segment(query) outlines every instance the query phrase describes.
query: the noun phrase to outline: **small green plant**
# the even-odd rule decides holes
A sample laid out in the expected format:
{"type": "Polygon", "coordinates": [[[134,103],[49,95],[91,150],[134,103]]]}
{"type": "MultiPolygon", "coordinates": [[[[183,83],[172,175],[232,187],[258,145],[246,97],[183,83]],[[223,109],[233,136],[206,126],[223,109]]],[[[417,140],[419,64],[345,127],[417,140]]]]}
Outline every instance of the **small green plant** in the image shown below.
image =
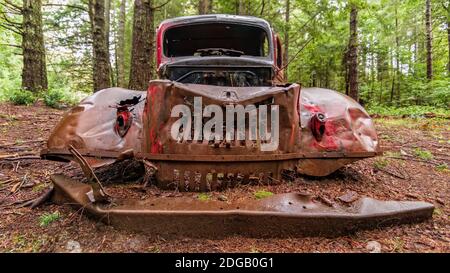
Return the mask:
{"type": "Polygon", "coordinates": [[[24,236],[25,235],[17,235],[13,237],[13,242],[16,248],[22,248],[26,245],[27,241],[24,236]]]}
{"type": "Polygon", "coordinates": [[[50,213],[45,213],[39,218],[40,226],[44,227],[47,226],[53,222],[59,219],[60,218],[60,214],[57,210],[56,212],[50,213]]]}
{"type": "Polygon", "coordinates": [[[441,164],[437,166],[436,165],[436,170],[439,171],[443,172],[448,171],[448,165],[446,163],[442,163],[444,164],[441,164]]]}
{"type": "Polygon", "coordinates": [[[382,169],[386,167],[387,165],[388,167],[389,161],[386,159],[382,158],[377,160],[374,162],[374,167],[377,169],[382,169]]]}
{"type": "Polygon", "coordinates": [[[424,160],[429,160],[433,159],[433,156],[431,152],[430,151],[419,148],[417,148],[414,150],[414,154],[418,157],[424,160]]]}
{"type": "Polygon", "coordinates": [[[16,90],[9,94],[8,100],[13,103],[17,105],[29,105],[33,104],[36,100],[36,96],[31,92],[27,90],[16,90]]]}
{"type": "Polygon", "coordinates": [[[60,108],[62,103],[65,99],[65,95],[64,94],[61,90],[57,89],[47,91],[43,96],[44,102],[47,106],[54,108],[60,108]]]}
{"type": "Polygon", "coordinates": [[[397,157],[401,156],[401,153],[398,151],[386,151],[384,154],[385,156],[390,157],[397,157]]]}
{"type": "Polygon", "coordinates": [[[268,191],[262,190],[255,192],[254,195],[256,199],[261,199],[269,197],[273,195],[273,193],[268,191]]]}
{"type": "Polygon", "coordinates": [[[41,184],[38,184],[32,188],[32,191],[35,192],[40,192],[46,188],[48,186],[44,183],[39,183],[41,184]]]}
{"type": "Polygon", "coordinates": [[[401,238],[397,237],[393,239],[392,238],[391,243],[393,247],[393,252],[404,252],[404,247],[405,243],[401,238]]]}
{"type": "Polygon", "coordinates": [[[206,193],[200,193],[197,198],[201,201],[206,201],[210,200],[210,195],[206,193]]]}

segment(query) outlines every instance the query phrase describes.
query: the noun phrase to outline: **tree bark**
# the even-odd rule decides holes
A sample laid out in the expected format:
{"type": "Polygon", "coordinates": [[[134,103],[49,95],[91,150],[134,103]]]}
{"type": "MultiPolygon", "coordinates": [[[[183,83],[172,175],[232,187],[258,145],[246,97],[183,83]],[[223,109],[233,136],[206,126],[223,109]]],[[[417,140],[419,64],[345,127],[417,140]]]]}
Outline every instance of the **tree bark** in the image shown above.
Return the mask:
{"type": "Polygon", "coordinates": [[[432,52],[432,29],[431,8],[431,0],[426,0],[426,40],[427,60],[427,79],[432,81],[433,75],[432,52]]]}
{"type": "Polygon", "coordinates": [[[153,5],[153,0],[135,0],[134,8],[133,34],[131,63],[129,89],[142,90],[147,89],[149,82],[153,76],[153,60],[154,54],[153,50],[154,40],[154,17],[152,3],[153,5]]]}
{"type": "Polygon", "coordinates": [[[447,26],[448,44],[448,57],[447,70],[448,74],[447,74],[450,78],[450,3],[447,3],[447,6],[444,5],[445,10],[446,8],[447,14],[447,26]]]}
{"type": "MultiPolygon", "coordinates": [[[[288,64],[289,60],[289,40],[290,20],[290,0],[285,0],[285,6],[286,10],[285,15],[285,22],[284,41],[284,53],[283,60],[284,58],[283,65],[284,65],[288,64]]],[[[284,72],[286,80],[288,79],[288,67],[285,67],[284,72]]]]}
{"type": "MultiPolygon", "coordinates": [[[[113,0],[105,0],[105,32],[107,48],[109,54],[110,50],[110,41],[111,25],[111,21],[114,21],[114,9],[111,13],[111,1],[113,0]]],[[[116,86],[116,81],[110,57],[109,59],[109,65],[111,81],[112,86],[116,86]]]]}
{"type": "Polygon", "coordinates": [[[111,0],[105,0],[105,32],[107,47],[109,50],[110,46],[110,40],[109,42],[110,36],[110,31],[111,11],[111,0]]]}
{"type": "Polygon", "coordinates": [[[94,92],[107,88],[111,86],[110,66],[110,62],[109,51],[107,45],[107,40],[105,22],[106,24],[105,15],[105,0],[89,0],[89,12],[91,23],[92,32],[93,58],[93,80],[94,84],[93,86],[94,92]]]}
{"type": "Polygon", "coordinates": [[[198,3],[198,14],[202,15],[203,14],[208,14],[212,13],[212,10],[213,0],[199,0],[198,3]]]}
{"type": "Polygon", "coordinates": [[[117,50],[116,54],[117,58],[117,81],[119,87],[126,87],[125,80],[125,35],[126,13],[126,0],[121,0],[120,5],[120,9],[118,26],[117,35],[117,50]]]}
{"type": "Polygon", "coordinates": [[[47,90],[48,86],[46,64],[46,56],[44,42],[44,38],[42,26],[42,13],[41,9],[42,5],[42,0],[23,0],[22,14],[23,18],[22,26],[23,30],[22,37],[23,62],[22,77],[22,88],[33,92],[37,92],[43,90],[47,90]]]}
{"type": "Polygon", "coordinates": [[[396,98],[397,104],[399,103],[400,99],[400,86],[401,76],[402,74],[400,70],[400,39],[399,35],[398,12],[397,1],[395,4],[395,27],[396,33],[395,37],[396,47],[396,70],[395,74],[396,86],[395,85],[396,93],[396,98]]]}
{"type": "Polygon", "coordinates": [[[348,69],[349,73],[348,78],[349,76],[349,96],[353,98],[355,101],[359,101],[358,78],[358,40],[357,33],[358,23],[357,19],[358,15],[358,11],[356,6],[352,4],[350,15],[350,33],[349,42],[348,63],[349,67],[348,69]]]}
{"type": "Polygon", "coordinates": [[[238,9],[237,14],[240,15],[245,15],[245,5],[244,1],[246,0],[235,0],[239,3],[237,3],[238,9]]]}

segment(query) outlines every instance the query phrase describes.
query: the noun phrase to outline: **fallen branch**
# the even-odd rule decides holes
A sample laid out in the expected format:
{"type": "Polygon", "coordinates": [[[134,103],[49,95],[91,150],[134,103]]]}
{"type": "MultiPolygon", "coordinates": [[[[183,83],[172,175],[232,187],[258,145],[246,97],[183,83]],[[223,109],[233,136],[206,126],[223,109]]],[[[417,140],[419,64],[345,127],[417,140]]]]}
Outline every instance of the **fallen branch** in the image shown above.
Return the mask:
{"type": "Polygon", "coordinates": [[[0,162],[3,161],[10,161],[27,160],[34,160],[41,159],[41,157],[39,156],[24,156],[20,157],[10,157],[2,158],[1,157],[0,162]]]}
{"type": "Polygon", "coordinates": [[[403,177],[387,170],[382,168],[377,168],[377,170],[381,171],[394,177],[405,180],[406,179],[408,178],[404,177],[403,177]]]}
{"type": "Polygon", "coordinates": [[[11,194],[13,194],[19,191],[24,184],[26,180],[28,174],[25,174],[21,182],[16,183],[12,188],[11,190],[11,194]]]}
{"type": "Polygon", "coordinates": [[[43,139],[39,139],[35,140],[31,140],[21,141],[17,142],[17,141],[12,143],[12,142],[4,144],[2,144],[1,143],[0,148],[12,146],[17,145],[27,144],[30,143],[42,142],[46,141],[43,139]]]}
{"type": "Polygon", "coordinates": [[[27,200],[25,202],[18,206],[18,208],[23,207],[28,207],[28,206],[32,209],[33,209],[41,205],[47,201],[49,199],[50,199],[54,190],[54,188],[52,187],[45,192],[45,193],[38,197],[33,199],[27,200]]]}
{"type": "Polygon", "coordinates": [[[437,164],[436,163],[425,160],[418,159],[414,158],[409,158],[408,156],[408,158],[392,156],[384,156],[387,158],[403,160],[408,161],[414,161],[418,162],[427,163],[434,166],[435,166],[439,165],[437,164]]]}

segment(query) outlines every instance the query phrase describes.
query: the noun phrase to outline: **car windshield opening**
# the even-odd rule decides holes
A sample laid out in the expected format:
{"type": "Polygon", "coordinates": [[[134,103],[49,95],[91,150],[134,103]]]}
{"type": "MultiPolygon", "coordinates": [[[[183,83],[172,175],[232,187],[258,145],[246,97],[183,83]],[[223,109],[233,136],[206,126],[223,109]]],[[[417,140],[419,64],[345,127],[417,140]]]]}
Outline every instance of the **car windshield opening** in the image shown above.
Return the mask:
{"type": "Polygon", "coordinates": [[[262,28],[254,26],[234,24],[218,23],[208,23],[174,27],[167,30],[164,36],[164,55],[168,57],[197,56],[229,56],[238,57],[243,55],[252,56],[264,57],[268,56],[268,41],[266,31],[262,28]]]}

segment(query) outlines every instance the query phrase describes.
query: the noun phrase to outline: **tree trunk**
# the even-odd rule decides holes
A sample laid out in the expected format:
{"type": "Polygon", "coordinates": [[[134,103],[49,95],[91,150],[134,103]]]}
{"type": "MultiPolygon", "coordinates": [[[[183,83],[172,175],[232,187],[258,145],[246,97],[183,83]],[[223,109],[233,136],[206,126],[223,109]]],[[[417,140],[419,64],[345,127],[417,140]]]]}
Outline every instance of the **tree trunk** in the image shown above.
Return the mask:
{"type": "MultiPolygon", "coordinates": [[[[283,65],[284,65],[288,64],[289,60],[289,41],[290,19],[290,0],[285,0],[285,6],[286,10],[285,15],[285,22],[284,41],[284,53],[283,60],[284,58],[283,65]]],[[[286,80],[288,79],[288,67],[286,66],[284,70],[284,72],[286,80]]]]}
{"type": "Polygon", "coordinates": [[[23,0],[23,6],[22,10],[23,20],[22,25],[23,29],[22,40],[23,60],[22,81],[22,88],[33,92],[37,92],[43,90],[47,90],[48,87],[46,65],[46,56],[44,42],[44,38],[42,26],[42,12],[41,10],[42,4],[41,0],[23,0]]]}
{"type": "Polygon", "coordinates": [[[120,5],[120,9],[118,26],[117,35],[117,47],[116,45],[117,51],[116,53],[117,57],[117,81],[119,87],[126,87],[125,80],[125,35],[126,13],[126,0],[121,0],[120,5]]]}
{"type": "Polygon", "coordinates": [[[105,32],[107,48],[109,49],[110,47],[110,40],[109,42],[110,34],[110,23],[111,19],[110,15],[111,11],[111,0],[105,0],[105,32]]]}
{"type": "MultiPolygon", "coordinates": [[[[111,20],[114,21],[114,10],[113,10],[111,15],[111,1],[113,0],[105,0],[105,31],[106,41],[108,52],[109,54],[110,48],[110,42],[111,24],[111,20]]],[[[113,69],[110,57],[109,60],[109,65],[111,80],[111,85],[116,86],[115,76],[113,70],[113,69]]]]}
{"type": "Polygon", "coordinates": [[[357,34],[358,20],[357,22],[358,11],[356,6],[352,4],[350,15],[350,27],[349,50],[348,54],[349,60],[348,59],[349,71],[349,96],[353,98],[355,101],[359,101],[358,80],[358,39],[357,34]]]}
{"type": "Polygon", "coordinates": [[[131,63],[129,89],[142,90],[147,89],[149,81],[150,81],[153,75],[153,60],[154,54],[153,50],[154,40],[154,17],[152,3],[153,5],[153,0],[135,0],[134,8],[133,34],[131,63]]]}
{"type": "Polygon", "coordinates": [[[237,0],[238,2],[238,10],[237,14],[240,15],[245,15],[245,5],[244,1],[246,0],[237,0]]]}
{"type": "Polygon", "coordinates": [[[432,52],[432,30],[431,9],[431,0],[426,0],[426,40],[427,60],[427,79],[432,81],[433,75],[432,52]]]}
{"type": "Polygon", "coordinates": [[[105,0],[89,0],[89,11],[91,23],[92,30],[93,50],[93,77],[94,87],[93,85],[94,92],[107,88],[111,86],[110,66],[110,62],[109,51],[107,45],[106,37],[105,16],[105,0]]]}
{"type": "Polygon", "coordinates": [[[395,34],[396,50],[396,57],[395,55],[396,61],[396,70],[395,75],[396,87],[395,85],[396,93],[395,91],[397,104],[398,104],[400,98],[400,82],[401,78],[400,63],[400,39],[398,34],[399,32],[398,16],[398,12],[397,1],[395,4],[395,30],[396,36],[395,34]]]}
{"type": "Polygon", "coordinates": [[[210,14],[212,11],[212,5],[213,0],[199,0],[198,3],[198,14],[202,15],[203,14],[210,14]]]}
{"type": "Polygon", "coordinates": [[[448,44],[448,57],[447,70],[448,74],[447,74],[450,78],[450,3],[447,3],[447,4],[446,8],[444,5],[444,7],[447,11],[447,26],[448,44]]]}

